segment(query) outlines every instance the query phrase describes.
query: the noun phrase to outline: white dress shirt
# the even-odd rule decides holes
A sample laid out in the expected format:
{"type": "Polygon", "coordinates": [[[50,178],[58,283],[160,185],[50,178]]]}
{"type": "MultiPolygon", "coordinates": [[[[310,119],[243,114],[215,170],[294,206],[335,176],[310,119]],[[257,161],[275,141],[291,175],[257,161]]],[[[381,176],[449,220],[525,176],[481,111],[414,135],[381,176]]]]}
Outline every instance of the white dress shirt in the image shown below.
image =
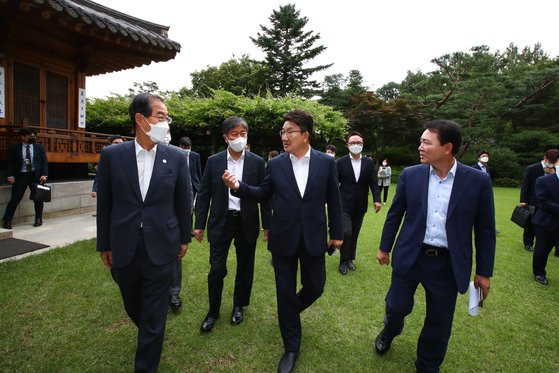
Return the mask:
{"type": "Polygon", "coordinates": [[[292,165],[293,170],[297,184],[301,196],[303,198],[306,187],[308,178],[309,170],[310,158],[311,148],[309,145],[309,148],[305,155],[299,159],[297,157],[290,153],[290,158],[292,165]]]}
{"type": "Polygon", "coordinates": [[[137,165],[138,172],[138,176],[142,198],[144,201],[149,187],[154,165],[157,146],[156,144],[150,151],[147,151],[140,146],[135,138],[135,146],[137,165]]]}
{"type": "Polygon", "coordinates": [[[430,166],[427,205],[427,210],[426,229],[423,243],[434,246],[448,248],[447,234],[445,226],[446,222],[449,201],[451,196],[452,188],[454,183],[457,166],[457,162],[454,158],[454,164],[446,177],[442,179],[438,176],[434,168],[430,166]]]}
{"type": "MultiPolygon", "coordinates": [[[[245,151],[244,149],[240,157],[236,160],[232,157],[230,153],[230,149],[228,147],[227,152],[227,169],[229,172],[234,174],[238,181],[242,181],[244,163],[245,151]]],[[[228,191],[228,209],[232,210],[241,211],[241,202],[239,198],[232,195],[230,188],[228,191]]]]}
{"type": "Polygon", "coordinates": [[[485,165],[481,162],[478,162],[478,165],[482,171],[487,173],[487,169],[485,165]]]}
{"type": "Polygon", "coordinates": [[[351,162],[353,169],[354,173],[356,182],[358,182],[360,175],[361,168],[361,164],[362,154],[359,155],[359,159],[355,160],[352,156],[350,153],[350,156],[351,162]]]}
{"type": "Polygon", "coordinates": [[[32,166],[32,170],[34,170],[33,164],[34,150],[34,146],[30,144],[28,144],[22,143],[22,160],[23,158],[22,167],[20,171],[20,172],[24,173],[28,172],[26,166],[25,162],[26,156],[26,151],[28,145],[30,149],[30,161],[32,166]]]}

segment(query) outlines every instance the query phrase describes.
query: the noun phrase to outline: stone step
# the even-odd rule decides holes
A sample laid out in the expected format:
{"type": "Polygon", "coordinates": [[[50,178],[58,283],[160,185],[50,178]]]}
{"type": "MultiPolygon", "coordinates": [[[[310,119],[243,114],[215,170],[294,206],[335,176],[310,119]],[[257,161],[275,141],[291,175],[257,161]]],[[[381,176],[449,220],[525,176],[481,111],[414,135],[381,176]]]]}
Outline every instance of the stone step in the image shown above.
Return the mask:
{"type": "Polygon", "coordinates": [[[13,238],[13,234],[12,230],[1,228],[0,229],[0,240],[9,239],[9,238],[13,238]]]}

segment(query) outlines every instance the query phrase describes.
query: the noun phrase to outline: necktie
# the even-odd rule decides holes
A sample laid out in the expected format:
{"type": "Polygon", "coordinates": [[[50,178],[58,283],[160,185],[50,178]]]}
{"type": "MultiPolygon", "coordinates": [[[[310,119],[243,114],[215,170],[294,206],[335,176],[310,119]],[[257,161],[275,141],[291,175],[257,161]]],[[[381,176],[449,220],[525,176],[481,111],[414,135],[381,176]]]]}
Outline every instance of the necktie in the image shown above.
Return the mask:
{"type": "Polygon", "coordinates": [[[33,168],[31,160],[31,153],[30,146],[31,145],[27,144],[26,149],[26,170],[27,172],[31,172],[33,168]]]}

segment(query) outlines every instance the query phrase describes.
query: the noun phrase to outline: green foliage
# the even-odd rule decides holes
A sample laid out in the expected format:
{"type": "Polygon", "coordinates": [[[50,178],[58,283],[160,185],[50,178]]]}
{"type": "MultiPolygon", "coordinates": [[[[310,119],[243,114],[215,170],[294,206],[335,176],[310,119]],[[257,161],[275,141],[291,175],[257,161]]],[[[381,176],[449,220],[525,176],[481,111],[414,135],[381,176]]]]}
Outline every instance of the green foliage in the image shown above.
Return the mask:
{"type": "Polygon", "coordinates": [[[191,89],[190,94],[201,97],[211,97],[214,90],[222,89],[238,95],[242,95],[250,97],[266,95],[267,89],[267,85],[266,80],[269,74],[266,68],[262,63],[251,60],[247,55],[244,55],[238,59],[233,58],[217,67],[209,66],[205,69],[191,73],[192,91],[191,89]]]}
{"type": "Polygon", "coordinates": [[[314,91],[319,87],[318,82],[309,79],[316,72],[328,69],[332,64],[310,67],[304,67],[304,65],[322,53],[327,47],[320,45],[314,46],[321,34],[303,30],[308,22],[308,17],[301,17],[300,13],[293,4],[287,4],[274,11],[269,18],[272,27],[260,26],[261,32],[258,32],[256,37],[251,39],[266,55],[264,63],[269,72],[268,85],[273,95],[284,96],[290,94],[301,96],[310,97],[314,95],[314,91]]]}
{"type": "Polygon", "coordinates": [[[322,86],[321,97],[320,103],[331,106],[337,110],[344,112],[344,113],[352,107],[352,99],[354,95],[362,93],[366,91],[366,87],[364,86],[363,77],[359,70],[350,70],[348,76],[344,78],[343,74],[335,74],[325,76],[322,86]]]}
{"type": "Polygon", "coordinates": [[[130,135],[133,131],[128,112],[128,108],[130,104],[130,97],[118,95],[114,95],[103,99],[88,99],[86,109],[87,127],[87,131],[93,132],[126,135],[130,135]]]}

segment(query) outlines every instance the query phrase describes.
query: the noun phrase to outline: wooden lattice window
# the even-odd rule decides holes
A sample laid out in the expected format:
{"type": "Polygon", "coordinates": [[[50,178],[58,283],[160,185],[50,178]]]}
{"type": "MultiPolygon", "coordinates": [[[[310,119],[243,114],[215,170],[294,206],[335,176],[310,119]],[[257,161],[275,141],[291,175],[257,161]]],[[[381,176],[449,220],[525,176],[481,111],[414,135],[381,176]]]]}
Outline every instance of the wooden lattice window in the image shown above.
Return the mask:
{"type": "Polygon", "coordinates": [[[39,68],[16,62],[15,61],[14,66],[13,82],[14,88],[14,121],[16,125],[21,125],[25,123],[29,125],[40,125],[40,72],[39,68]]]}
{"type": "Polygon", "coordinates": [[[46,125],[50,128],[55,128],[68,129],[68,77],[48,71],[46,73],[46,125]]]}

